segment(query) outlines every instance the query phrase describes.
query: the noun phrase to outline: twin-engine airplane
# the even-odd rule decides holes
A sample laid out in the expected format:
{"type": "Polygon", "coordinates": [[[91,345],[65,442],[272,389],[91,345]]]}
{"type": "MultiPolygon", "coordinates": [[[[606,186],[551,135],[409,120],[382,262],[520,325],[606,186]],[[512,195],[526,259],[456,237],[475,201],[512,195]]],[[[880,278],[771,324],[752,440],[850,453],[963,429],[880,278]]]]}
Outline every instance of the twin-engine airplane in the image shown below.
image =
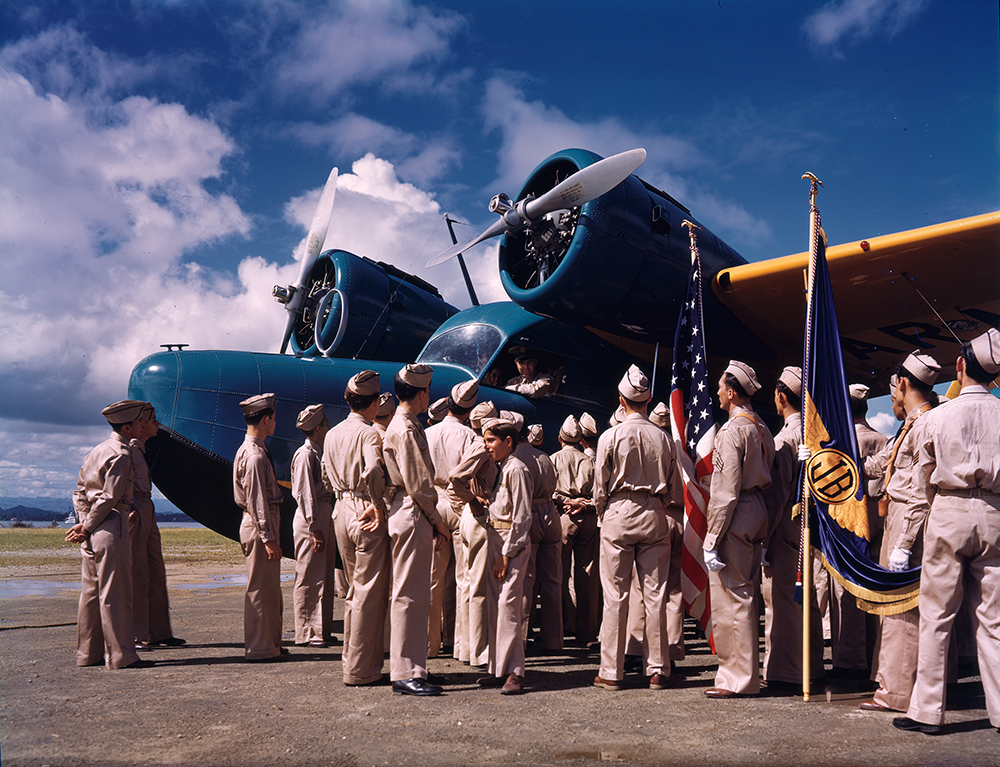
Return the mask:
{"type": "MultiPolygon", "coordinates": [[[[752,264],[699,223],[680,202],[632,174],[646,158],[641,148],[603,160],[590,151],[567,149],[548,157],[531,173],[515,200],[500,194],[490,203],[499,220],[474,240],[447,250],[428,265],[438,264],[491,237],[500,236],[499,260],[502,282],[511,300],[458,311],[431,285],[392,266],[324,246],[332,213],[337,171],[331,174],[311,228],[297,282],[274,291],[289,312],[279,354],[230,351],[166,351],[143,359],[132,371],[128,397],[151,401],[164,428],[147,446],[153,481],[169,500],[205,526],[236,540],[241,517],[232,495],[232,461],[246,431],[238,402],[257,393],[275,392],[279,427],[269,443],[279,481],[289,481],[291,456],[304,439],[294,426],[295,416],[307,404],[323,403],[332,424],[348,415],[343,395],[348,378],[365,369],[378,370],[386,391],[401,365],[417,359],[434,367],[431,400],[444,396],[456,382],[478,378],[481,399],[523,413],[528,423],[543,423],[549,450],[565,416],[587,411],[604,420],[617,404],[615,383],[629,364],[659,365],[657,399],[666,399],[674,331],[691,263],[686,219],[696,224],[704,282],[705,335],[713,375],[732,357],[754,364],[767,392],[783,366],[801,363],[806,252],[752,264]],[[555,383],[555,392],[535,400],[503,388],[516,373],[512,347],[527,346],[555,383]]],[[[895,367],[915,347],[929,352],[949,369],[960,343],[1000,323],[1000,211],[828,248],[827,257],[836,297],[847,376],[881,391],[895,367]]],[[[294,503],[288,490],[282,509],[284,552],[291,556],[294,503]]]]}

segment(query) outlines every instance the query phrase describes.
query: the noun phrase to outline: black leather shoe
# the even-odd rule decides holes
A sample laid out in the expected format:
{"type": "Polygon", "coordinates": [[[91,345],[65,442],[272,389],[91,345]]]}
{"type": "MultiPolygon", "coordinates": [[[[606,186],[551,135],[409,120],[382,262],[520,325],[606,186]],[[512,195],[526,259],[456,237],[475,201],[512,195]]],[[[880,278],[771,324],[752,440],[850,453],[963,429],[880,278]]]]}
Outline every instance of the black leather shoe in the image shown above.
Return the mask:
{"type": "Polygon", "coordinates": [[[408,680],[392,681],[392,688],[393,694],[405,695],[428,696],[437,695],[444,691],[442,687],[430,684],[425,680],[421,678],[413,678],[408,680]]]}
{"type": "Polygon", "coordinates": [[[150,642],[149,644],[153,646],[165,646],[174,647],[181,646],[186,644],[186,640],[176,637],[171,636],[160,640],[150,642]]]}
{"type": "Polygon", "coordinates": [[[893,724],[896,728],[907,731],[918,731],[930,735],[936,735],[942,733],[942,727],[939,725],[933,725],[921,723],[906,717],[898,717],[893,719],[893,724]]]}
{"type": "Polygon", "coordinates": [[[125,669],[139,669],[150,668],[156,665],[154,662],[145,660],[137,660],[132,663],[120,668],[125,669]]]}

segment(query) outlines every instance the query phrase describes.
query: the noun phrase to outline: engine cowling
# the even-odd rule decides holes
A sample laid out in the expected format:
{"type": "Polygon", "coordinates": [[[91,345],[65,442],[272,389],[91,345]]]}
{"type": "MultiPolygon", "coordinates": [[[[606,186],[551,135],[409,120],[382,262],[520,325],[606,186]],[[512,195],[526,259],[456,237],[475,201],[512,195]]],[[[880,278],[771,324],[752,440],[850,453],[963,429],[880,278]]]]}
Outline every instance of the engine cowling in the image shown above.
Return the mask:
{"type": "Polygon", "coordinates": [[[378,360],[414,360],[436,328],[458,310],[443,300],[434,286],[393,266],[340,250],[327,250],[319,256],[308,278],[306,302],[301,316],[296,320],[291,339],[292,351],[299,356],[321,356],[378,360]]]}
{"type": "MultiPolygon", "coordinates": [[[[520,232],[505,235],[500,244],[499,261],[502,284],[511,299],[529,311],[566,322],[583,324],[612,334],[671,345],[691,261],[688,232],[680,225],[685,219],[697,224],[699,249],[705,283],[720,269],[746,263],[745,259],[695,219],[689,210],[665,193],[632,175],[614,189],[574,210],[561,212],[520,232]]],[[[541,195],[574,172],[601,159],[600,155],[581,149],[567,149],[550,156],[533,171],[518,194],[518,201],[530,194],[541,195]]],[[[741,349],[750,343],[763,358],[769,356],[769,351],[706,289],[705,314],[710,328],[725,320],[728,333],[733,326],[741,349]]]]}

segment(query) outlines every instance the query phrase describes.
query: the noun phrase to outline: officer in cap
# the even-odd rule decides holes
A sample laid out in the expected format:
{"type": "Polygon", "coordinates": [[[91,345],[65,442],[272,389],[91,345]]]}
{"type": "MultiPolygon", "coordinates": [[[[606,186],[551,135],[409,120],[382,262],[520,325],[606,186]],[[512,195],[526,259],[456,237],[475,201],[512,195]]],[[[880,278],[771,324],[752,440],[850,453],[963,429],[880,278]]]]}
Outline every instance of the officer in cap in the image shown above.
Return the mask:
{"type": "Polygon", "coordinates": [[[584,411],[579,420],[581,435],[581,444],[583,451],[592,461],[596,459],[596,450],[599,434],[599,429],[596,421],[593,416],[584,411]]]}
{"type": "Polygon", "coordinates": [[[661,429],[648,421],[646,413],[651,394],[648,378],[633,364],[619,383],[619,403],[625,417],[600,437],[595,465],[593,502],[601,519],[600,540],[600,572],[604,595],[603,620],[601,626],[601,663],[594,685],[610,690],[619,690],[624,673],[630,588],[634,569],[641,581],[647,649],[646,668],[651,689],[662,689],[669,683],[670,663],[667,635],[666,612],[672,538],[682,534],[676,515],[667,515],[666,508],[674,502],[676,472],[674,446],[661,429]]]}
{"type": "MultiPolygon", "coordinates": [[[[941,372],[941,365],[927,354],[915,350],[903,361],[893,377],[894,401],[905,414],[906,420],[896,439],[877,454],[864,461],[866,476],[884,478],[885,494],[880,502],[879,513],[886,518],[879,564],[888,569],[901,572],[918,563],[922,553],[923,523],[929,509],[928,500],[919,474],[918,453],[926,428],[924,416],[938,403],[938,397],[933,388],[941,372]]],[[[919,610],[914,607],[902,613],[881,616],[878,645],[879,649],[875,681],[880,685],[872,699],[860,704],[860,709],[874,711],[907,711],[916,673],[919,635],[919,610]]]]}
{"type": "Polygon", "coordinates": [[[539,398],[554,392],[554,382],[551,377],[538,371],[536,355],[523,346],[514,346],[508,352],[514,356],[519,375],[509,380],[505,386],[505,388],[531,398],[539,398]]]}
{"type": "Polygon", "coordinates": [[[1000,732],[1000,636],[995,629],[1000,619],[1000,491],[1000,401],[987,389],[1000,373],[1000,332],[993,329],[962,345],[956,364],[956,376],[961,389],[959,396],[925,416],[923,434],[919,447],[919,475],[923,491],[932,500],[924,528],[924,548],[920,586],[919,657],[916,680],[906,717],[894,719],[895,727],[933,734],[940,732],[946,709],[946,674],[955,618],[964,603],[975,615],[978,659],[990,724],[1000,732]]]}
{"type": "Polygon", "coordinates": [[[306,436],[305,443],[294,453],[291,464],[292,491],[297,507],[293,522],[296,568],[293,590],[293,607],[296,644],[314,647],[327,647],[323,625],[328,606],[332,615],[334,549],[332,547],[332,496],[323,483],[322,468],[323,442],[329,426],[322,404],[315,404],[307,407],[298,414],[296,425],[306,436]]]}
{"type": "Polygon", "coordinates": [[[562,595],[564,632],[572,635],[583,644],[594,641],[599,623],[599,579],[595,564],[598,541],[597,514],[592,502],[594,469],[593,462],[581,450],[582,431],[575,417],[570,414],[561,425],[558,436],[561,449],[550,456],[556,469],[556,487],[553,497],[560,514],[562,534],[562,595]],[[573,583],[572,595],[569,588],[571,578],[573,583]]]}
{"type": "Polygon", "coordinates": [[[335,532],[348,583],[344,610],[343,683],[349,686],[377,684],[383,675],[386,618],[392,574],[390,556],[390,544],[386,523],[386,483],[380,434],[371,422],[387,401],[395,402],[391,395],[380,395],[380,377],[376,371],[365,370],[352,377],[345,388],[344,398],[351,410],[350,414],[326,434],[323,450],[323,468],[336,501],[335,532]]]}
{"type": "Polygon", "coordinates": [[[468,446],[477,439],[475,432],[468,426],[469,414],[477,402],[479,385],[476,379],[454,385],[445,399],[445,414],[440,421],[426,430],[427,441],[433,467],[438,511],[451,533],[451,544],[436,548],[433,561],[430,612],[428,632],[428,658],[437,657],[442,645],[451,646],[453,652],[460,649],[456,646],[467,639],[468,629],[461,614],[457,609],[457,602],[468,599],[467,563],[460,535],[460,523],[464,502],[450,497],[447,491],[451,473],[460,462],[468,446]]]}
{"type": "Polygon", "coordinates": [[[267,393],[251,397],[239,403],[247,425],[245,438],[236,455],[233,469],[235,502],[244,511],[240,531],[240,542],[246,560],[248,576],[244,613],[245,659],[251,662],[265,662],[279,659],[288,652],[281,644],[283,602],[280,584],[280,508],[283,496],[276,479],[271,457],[264,440],[273,435],[276,425],[275,394],[267,393]]]}
{"type": "Polygon", "coordinates": [[[73,500],[77,522],[66,532],[65,541],[81,543],[81,594],[78,611],[78,641],[76,660],[78,667],[105,664],[112,669],[149,667],[153,663],[139,660],[134,647],[134,630],[132,604],[131,542],[129,528],[129,518],[132,508],[134,477],[129,445],[130,440],[141,436],[144,422],[142,416],[147,402],[124,400],[108,406],[101,412],[113,430],[113,434],[89,453],[82,466],[73,500]]]}
{"type": "Polygon", "coordinates": [[[774,441],[766,426],[753,411],[749,398],[760,389],[755,372],[749,365],[733,359],[720,377],[717,394],[721,407],[730,416],[715,437],[710,498],[707,513],[707,533],[703,544],[705,561],[708,568],[714,635],[719,665],[715,683],[705,694],[713,698],[725,698],[737,695],[756,695],[759,691],[758,615],[755,594],[759,581],[762,547],[768,520],[762,492],[771,482],[770,468],[774,457],[774,441]]]}
{"type": "Polygon", "coordinates": [[[390,606],[391,639],[390,644],[390,674],[394,693],[423,696],[439,694],[443,688],[427,683],[428,628],[432,561],[435,547],[449,544],[451,535],[437,509],[437,495],[434,485],[434,471],[424,429],[417,417],[429,407],[429,389],[433,373],[431,366],[419,363],[406,365],[394,376],[394,386],[400,404],[386,431],[383,449],[388,483],[397,490],[388,511],[388,525],[392,546],[393,579],[390,606]]]}

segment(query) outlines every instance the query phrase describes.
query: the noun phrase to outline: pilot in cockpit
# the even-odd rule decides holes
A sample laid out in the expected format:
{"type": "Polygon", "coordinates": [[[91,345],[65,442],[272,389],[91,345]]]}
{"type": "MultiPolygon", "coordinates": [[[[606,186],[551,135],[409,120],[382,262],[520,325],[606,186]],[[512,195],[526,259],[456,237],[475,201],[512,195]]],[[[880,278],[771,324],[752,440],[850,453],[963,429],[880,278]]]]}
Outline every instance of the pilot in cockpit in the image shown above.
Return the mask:
{"type": "Polygon", "coordinates": [[[538,361],[536,355],[523,346],[514,346],[508,352],[514,356],[519,375],[509,380],[506,385],[505,389],[533,398],[540,398],[552,393],[555,388],[555,383],[549,375],[538,371],[538,361]]]}

